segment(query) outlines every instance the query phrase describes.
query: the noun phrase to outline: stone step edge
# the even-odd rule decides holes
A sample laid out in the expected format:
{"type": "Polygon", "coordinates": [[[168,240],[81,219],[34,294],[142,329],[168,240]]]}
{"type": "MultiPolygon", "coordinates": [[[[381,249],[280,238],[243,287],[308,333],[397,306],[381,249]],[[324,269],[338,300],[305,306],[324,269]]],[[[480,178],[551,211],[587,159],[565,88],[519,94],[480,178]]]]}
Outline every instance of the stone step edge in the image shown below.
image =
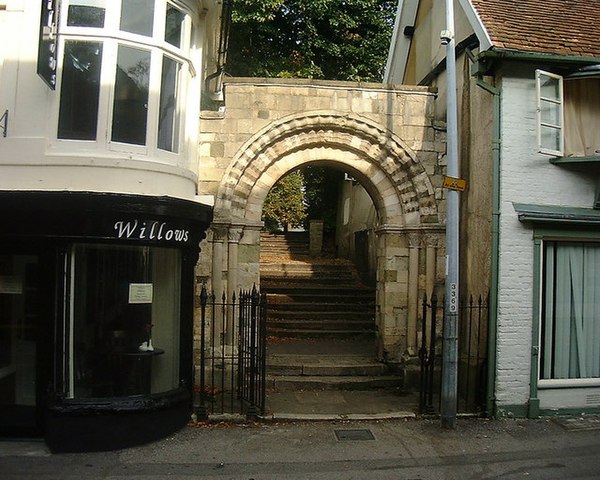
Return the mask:
{"type": "Polygon", "coordinates": [[[281,391],[285,390],[292,391],[296,389],[311,390],[366,390],[376,388],[383,388],[395,386],[402,386],[402,378],[398,376],[384,375],[386,376],[288,376],[280,377],[267,375],[266,383],[268,388],[281,391]]]}
{"type": "Polygon", "coordinates": [[[267,368],[268,375],[272,377],[291,377],[289,376],[299,377],[377,377],[388,374],[388,370],[387,366],[381,364],[371,365],[333,365],[329,366],[321,365],[285,365],[281,364],[277,365],[269,364],[267,368]]]}

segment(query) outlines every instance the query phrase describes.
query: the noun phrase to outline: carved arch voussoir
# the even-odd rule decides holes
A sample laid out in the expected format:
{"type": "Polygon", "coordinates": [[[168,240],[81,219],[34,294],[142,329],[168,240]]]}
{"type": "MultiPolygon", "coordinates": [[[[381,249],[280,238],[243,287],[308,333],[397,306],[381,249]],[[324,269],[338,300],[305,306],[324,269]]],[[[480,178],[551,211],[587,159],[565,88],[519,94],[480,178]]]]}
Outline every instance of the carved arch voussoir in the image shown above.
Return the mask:
{"type": "Polygon", "coordinates": [[[274,182],[289,170],[317,160],[319,154],[323,161],[343,164],[359,177],[361,182],[372,196],[383,222],[394,221],[413,223],[419,218],[419,210],[423,209],[430,218],[437,215],[437,210],[433,187],[426,172],[413,151],[395,134],[366,118],[351,114],[317,111],[291,115],[283,118],[259,131],[240,148],[227,169],[218,190],[215,202],[215,216],[236,218],[256,221],[256,208],[246,211],[254,191],[264,194],[265,184],[255,188],[265,173],[269,171],[269,181],[274,182]],[[387,178],[387,182],[372,183],[373,173],[379,171],[387,178]],[[384,194],[390,196],[389,184],[394,185],[396,201],[384,200],[384,194]],[[305,160],[299,162],[296,152],[303,152],[305,160]],[[386,186],[386,192],[382,191],[379,184],[386,186]],[[358,157],[362,158],[361,162],[354,161],[358,157]]]}

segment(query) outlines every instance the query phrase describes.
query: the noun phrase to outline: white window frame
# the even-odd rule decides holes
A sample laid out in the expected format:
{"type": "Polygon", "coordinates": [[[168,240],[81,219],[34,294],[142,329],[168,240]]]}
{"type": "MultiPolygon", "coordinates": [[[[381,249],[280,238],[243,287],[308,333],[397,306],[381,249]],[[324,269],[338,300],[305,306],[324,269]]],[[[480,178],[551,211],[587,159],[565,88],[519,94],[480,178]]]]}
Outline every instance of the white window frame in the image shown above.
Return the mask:
{"type": "Polygon", "coordinates": [[[74,154],[110,152],[139,156],[149,160],[164,160],[177,163],[179,158],[187,154],[188,146],[185,140],[187,116],[182,113],[186,103],[186,96],[196,73],[192,58],[192,10],[180,2],[169,0],[155,0],[153,36],[149,37],[119,30],[121,7],[121,0],[107,0],[104,28],[67,26],[68,1],[64,1],[58,32],[59,50],[56,93],[52,114],[55,121],[49,123],[48,136],[52,153],[64,153],[74,154]],[[96,140],[65,139],[57,138],[57,124],[59,116],[62,73],[64,58],[64,42],[69,40],[100,41],[103,45],[96,140]],[[151,51],[151,67],[149,83],[148,115],[146,129],[146,145],[138,145],[112,141],[112,121],[116,66],[118,45],[122,45],[151,51]],[[173,139],[174,151],[158,148],[158,125],[160,86],[162,74],[162,56],[167,56],[181,63],[180,75],[178,81],[177,108],[180,124],[176,135],[173,139]],[[182,42],[179,48],[164,40],[166,12],[169,5],[181,10],[185,15],[182,27],[182,42]]]}
{"type": "Polygon", "coordinates": [[[538,151],[543,154],[553,156],[564,157],[564,100],[563,77],[560,75],[538,69],[536,69],[535,74],[536,85],[537,117],[536,128],[537,126],[537,133],[538,151]],[[556,125],[542,122],[542,105],[544,102],[553,104],[558,106],[559,110],[559,118],[560,124],[556,125]],[[543,77],[548,77],[557,80],[559,85],[559,96],[558,100],[542,96],[541,88],[543,77]],[[542,142],[542,127],[552,128],[558,131],[559,137],[559,150],[557,150],[545,147],[542,142]]]}

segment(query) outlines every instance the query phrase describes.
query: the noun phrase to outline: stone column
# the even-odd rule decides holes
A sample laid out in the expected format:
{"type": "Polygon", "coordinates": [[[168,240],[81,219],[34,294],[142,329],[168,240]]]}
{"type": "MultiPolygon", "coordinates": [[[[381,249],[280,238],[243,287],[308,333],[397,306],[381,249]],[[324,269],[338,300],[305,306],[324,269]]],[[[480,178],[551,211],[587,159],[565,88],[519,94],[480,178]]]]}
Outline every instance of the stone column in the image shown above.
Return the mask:
{"type": "MultiPolygon", "coordinates": [[[[237,226],[230,226],[228,232],[228,256],[227,260],[228,270],[227,295],[227,303],[231,304],[234,298],[237,300],[239,295],[238,276],[238,258],[239,242],[243,233],[243,227],[237,226]]],[[[233,345],[233,337],[232,332],[234,331],[233,324],[237,321],[234,317],[234,309],[229,305],[227,308],[227,315],[226,330],[223,336],[223,342],[227,345],[233,345]]]]}
{"type": "Polygon", "coordinates": [[[409,250],[407,246],[407,240],[401,227],[395,226],[383,226],[376,230],[379,240],[377,274],[377,298],[378,358],[391,363],[398,362],[407,348],[408,287],[409,281],[409,250]]]}
{"type": "Polygon", "coordinates": [[[229,299],[231,299],[233,294],[238,288],[238,257],[239,243],[243,233],[243,226],[230,226],[228,232],[228,286],[227,290],[229,299]]]}
{"type": "Polygon", "coordinates": [[[412,356],[416,355],[417,351],[417,322],[418,310],[419,264],[420,242],[420,235],[415,233],[407,234],[409,246],[409,268],[407,322],[407,347],[408,353],[412,356]]]}
{"type": "Polygon", "coordinates": [[[251,290],[255,284],[259,288],[260,278],[260,236],[263,225],[262,222],[259,224],[248,224],[244,225],[243,233],[243,237],[239,244],[238,261],[238,282],[241,288],[251,290]]]}
{"type": "Polygon", "coordinates": [[[212,273],[211,277],[212,281],[212,291],[215,293],[216,297],[220,299],[224,291],[223,288],[223,276],[224,244],[227,231],[227,226],[223,225],[213,225],[212,228],[213,233],[212,246],[212,273]]]}
{"type": "Polygon", "coordinates": [[[427,235],[426,240],[426,294],[428,299],[430,299],[435,287],[437,266],[437,259],[438,237],[434,235],[427,235]]]}

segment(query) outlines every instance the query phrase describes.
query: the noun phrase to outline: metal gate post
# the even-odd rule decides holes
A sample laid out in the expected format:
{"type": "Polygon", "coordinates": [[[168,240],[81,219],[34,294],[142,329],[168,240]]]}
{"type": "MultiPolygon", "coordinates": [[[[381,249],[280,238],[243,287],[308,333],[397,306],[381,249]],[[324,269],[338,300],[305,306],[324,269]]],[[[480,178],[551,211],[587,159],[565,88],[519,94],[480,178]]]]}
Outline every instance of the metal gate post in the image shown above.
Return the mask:
{"type": "Polygon", "coordinates": [[[205,353],[206,327],[206,308],[208,296],[205,285],[203,285],[201,291],[200,297],[201,311],[201,330],[200,353],[200,373],[199,404],[196,412],[197,420],[208,420],[208,415],[205,400],[205,353]]]}
{"type": "Polygon", "coordinates": [[[256,379],[257,373],[257,328],[257,308],[259,297],[255,286],[254,284],[250,297],[250,364],[249,371],[250,375],[249,396],[249,404],[246,411],[246,415],[248,419],[256,419],[260,412],[257,403],[256,379]]]}

